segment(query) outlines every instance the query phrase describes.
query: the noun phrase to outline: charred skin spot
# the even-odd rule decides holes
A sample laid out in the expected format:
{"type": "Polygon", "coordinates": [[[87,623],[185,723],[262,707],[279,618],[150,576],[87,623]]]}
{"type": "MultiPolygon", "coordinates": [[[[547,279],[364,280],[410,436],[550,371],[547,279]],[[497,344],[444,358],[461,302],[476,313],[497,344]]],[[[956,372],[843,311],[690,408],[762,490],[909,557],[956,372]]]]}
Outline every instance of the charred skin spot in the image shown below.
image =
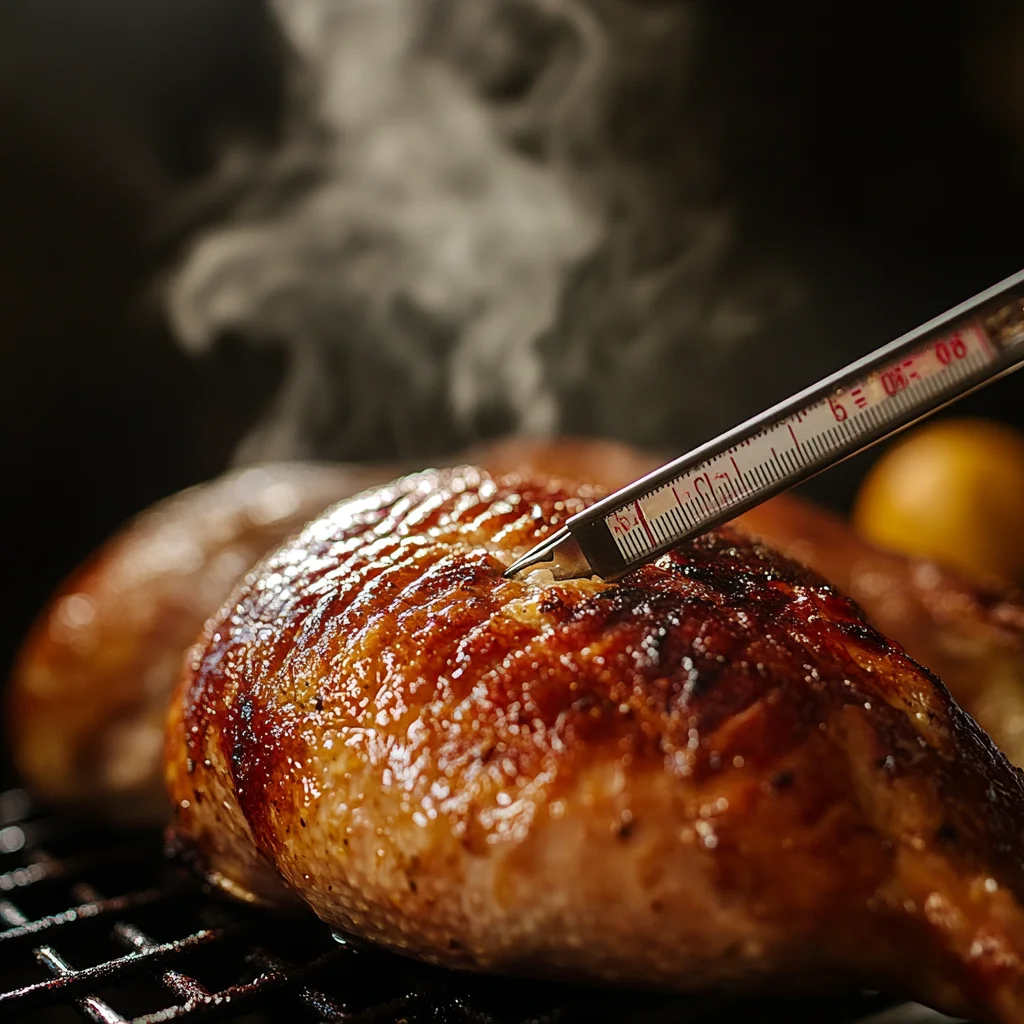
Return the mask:
{"type": "Polygon", "coordinates": [[[888,654],[894,649],[892,644],[876,630],[863,621],[840,621],[835,624],[840,632],[860,645],[867,647],[880,654],[888,654]]]}

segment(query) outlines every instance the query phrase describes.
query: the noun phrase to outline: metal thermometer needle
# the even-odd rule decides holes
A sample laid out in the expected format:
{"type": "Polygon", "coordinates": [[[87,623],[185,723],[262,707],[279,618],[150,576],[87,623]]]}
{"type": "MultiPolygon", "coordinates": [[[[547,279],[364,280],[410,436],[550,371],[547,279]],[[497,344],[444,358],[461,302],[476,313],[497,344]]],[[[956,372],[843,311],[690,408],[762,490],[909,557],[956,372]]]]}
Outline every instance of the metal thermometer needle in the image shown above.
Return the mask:
{"type": "Polygon", "coordinates": [[[559,580],[593,575],[612,580],[650,561],[685,540],[701,534],[847,458],[984,385],[1024,365],[1024,274],[1023,270],[752,419],[636,481],[569,519],[565,526],[514,563],[504,574],[510,578],[533,566],[547,568],[559,580]]]}

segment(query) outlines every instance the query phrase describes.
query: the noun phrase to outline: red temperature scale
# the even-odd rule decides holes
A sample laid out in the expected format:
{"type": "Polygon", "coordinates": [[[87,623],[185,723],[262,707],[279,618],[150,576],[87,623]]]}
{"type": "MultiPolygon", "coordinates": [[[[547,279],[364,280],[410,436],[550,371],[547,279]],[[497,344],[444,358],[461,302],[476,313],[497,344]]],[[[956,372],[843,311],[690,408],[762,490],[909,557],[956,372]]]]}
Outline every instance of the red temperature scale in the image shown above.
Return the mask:
{"type": "Polygon", "coordinates": [[[514,563],[505,574],[509,579],[532,567],[549,569],[556,579],[599,576],[610,581],[653,559],[686,539],[701,534],[918,421],[976,389],[1024,365],[1024,274],[1023,270],[814,385],[613,494],[568,520],[565,526],[514,563]]]}

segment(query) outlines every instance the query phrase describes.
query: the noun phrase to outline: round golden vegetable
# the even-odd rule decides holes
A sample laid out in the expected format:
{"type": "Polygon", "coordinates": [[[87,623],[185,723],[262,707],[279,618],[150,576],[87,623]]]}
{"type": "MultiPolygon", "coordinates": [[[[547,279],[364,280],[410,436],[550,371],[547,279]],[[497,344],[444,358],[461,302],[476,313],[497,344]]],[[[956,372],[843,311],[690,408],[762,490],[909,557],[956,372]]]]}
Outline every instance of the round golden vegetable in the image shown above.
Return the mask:
{"type": "Polygon", "coordinates": [[[945,419],[921,427],[891,448],[875,463],[861,487],[854,510],[854,525],[863,536],[880,546],[909,554],[933,559],[975,577],[1024,582],[1024,435],[1008,426],[977,419],[945,419]]]}

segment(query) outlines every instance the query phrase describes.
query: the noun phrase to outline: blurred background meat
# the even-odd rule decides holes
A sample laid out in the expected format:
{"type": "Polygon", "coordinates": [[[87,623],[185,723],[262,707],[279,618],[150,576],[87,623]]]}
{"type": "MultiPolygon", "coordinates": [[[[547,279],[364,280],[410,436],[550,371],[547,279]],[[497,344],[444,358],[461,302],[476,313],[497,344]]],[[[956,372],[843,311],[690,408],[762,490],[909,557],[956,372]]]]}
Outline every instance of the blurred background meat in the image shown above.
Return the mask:
{"type": "MultiPolygon", "coordinates": [[[[29,622],[62,577],[128,517],[157,499],[233,464],[283,457],[427,460],[507,432],[596,434],[676,453],[1020,267],[1024,203],[1024,5],[1006,0],[932,6],[879,0],[834,8],[656,0],[148,0],[144,3],[11,0],[0,9],[0,364],[6,558],[0,645],[5,669],[29,622]]],[[[1024,424],[1018,381],[1011,378],[957,408],[1024,424]]],[[[814,481],[811,493],[844,510],[872,454],[814,481]]]]}

